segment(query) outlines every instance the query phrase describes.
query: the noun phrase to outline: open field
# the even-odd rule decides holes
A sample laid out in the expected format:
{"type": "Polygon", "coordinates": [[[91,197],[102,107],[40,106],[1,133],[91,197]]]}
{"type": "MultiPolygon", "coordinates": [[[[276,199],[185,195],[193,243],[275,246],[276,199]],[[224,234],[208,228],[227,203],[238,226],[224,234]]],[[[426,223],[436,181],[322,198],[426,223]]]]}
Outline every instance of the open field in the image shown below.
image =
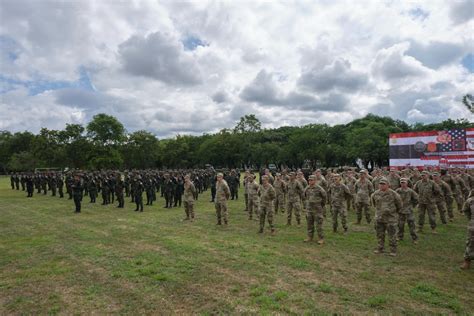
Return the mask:
{"type": "Polygon", "coordinates": [[[417,246],[402,241],[397,258],[371,253],[377,243],[372,225],[353,226],[354,215],[351,210],[349,235],[331,233],[329,220],[325,222],[326,245],[304,244],[305,227],[286,227],[285,215],[276,215],[277,235],[272,237],[267,230],[262,236],[257,234],[257,222],[248,220],[244,211],[243,193],[238,201],[230,201],[230,226],[216,228],[214,209],[207,192],[198,198],[196,223],[181,222],[184,212],[182,208],[163,209],[164,201],[160,196],[155,205],[140,213],[133,212],[134,206],[127,197],[125,209],[118,209],[113,205],[105,206],[89,204],[85,196],[81,215],[74,214],[72,200],[36,194],[27,200],[25,192],[11,190],[8,178],[0,178],[0,314],[99,314],[110,313],[133,314],[237,314],[276,313],[280,314],[369,313],[453,313],[468,314],[474,312],[474,271],[462,271],[458,268],[463,256],[467,221],[458,212],[454,223],[440,227],[438,235],[427,233],[421,235],[417,246]]]}

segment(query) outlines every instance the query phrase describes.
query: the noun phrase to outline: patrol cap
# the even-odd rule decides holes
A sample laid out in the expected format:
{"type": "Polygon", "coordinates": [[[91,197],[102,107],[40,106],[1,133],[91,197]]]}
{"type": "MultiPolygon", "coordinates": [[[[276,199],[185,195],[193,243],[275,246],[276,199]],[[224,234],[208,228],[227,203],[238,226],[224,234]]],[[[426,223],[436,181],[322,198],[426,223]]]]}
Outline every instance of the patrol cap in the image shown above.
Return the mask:
{"type": "Polygon", "coordinates": [[[223,173],[219,172],[218,174],[217,172],[217,177],[223,177],[223,173]]]}
{"type": "Polygon", "coordinates": [[[431,174],[433,175],[431,176],[439,176],[441,175],[437,172],[435,172],[431,174]]]}
{"type": "Polygon", "coordinates": [[[429,172],[426,170],[424,170],[424,172],[423,170],[421,174],[424,175],[424,174],[429,175],[429,172]]]}
{"type": "Polygon", "coordinates": [[[408,183],[408,179],[406,178],[400,178],[400,183],[408,183]]]}
{"type": "Polygon", "coordinates": [[[281,176],[281,173],[276,173],[276,176],[281,176]]]}
{"type": "Polygon", "coordinates": [[[379,180],[380,185],[381,184],[388,184],[388,182],[387,178],[383,177],[379,180]]]}
{"type": "Polygon", "coordinates": [[[290,172],[289,174],[290,176],[294,176],[297,174],[294,172],[290,172]]]}
{"type": "Polygon", "coordinates": [[[334,172],[333,177],[341,177],[341,175],[337,173],[335,173],[334,172]]]}
{"type": "Polygon", "coordinates": [[[316,180],[316,176],[315,175],[311,175],[307,178],[310,180],[316,180]]]}
{"type": "Polygon", "coordinates": [[[364,173],[364,174],[368,171],[366,169],[362,169],[358,172],[360,173],[364,173]]]}

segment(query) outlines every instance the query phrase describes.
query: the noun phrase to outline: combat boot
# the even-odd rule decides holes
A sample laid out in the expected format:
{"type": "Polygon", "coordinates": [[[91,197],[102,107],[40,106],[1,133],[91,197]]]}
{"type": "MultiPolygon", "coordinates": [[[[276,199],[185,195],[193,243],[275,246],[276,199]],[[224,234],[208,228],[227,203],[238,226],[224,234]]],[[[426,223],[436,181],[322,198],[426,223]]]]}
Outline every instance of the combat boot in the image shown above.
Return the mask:
{"type": "Polygon", "coordinates": [[[263,234],[264,230],[263,231],[263,227],[260,227],[259,231],[258,232],[259,234],[263,234]]]}
{"type": "Polygon", "coordinates": [[[462,266],[460,268],[464,270],[466,270],[470,269],[470,267],[471,261],[467,259],[465,259],[462,266]]]}
{"type": "Polygon", "coordinates": [[[319,239],[318,242],[319,245],[323,245],[324,243],[324,239],[319,239]]]}
{"type": "Polygon", "coordinates": [[[432,234],[438,234],[438,231],[437,233],[436,228],[433,228],[432,230],[432,234]]]}
{"type": "Polygon", "coordinates": [[[275,233],[275,229],[271,229],[271,235],[274,236],[275,236],[276,232],[275,233]]]}
{"type": "Polygon", "coordinates": [[[313,240],[313,236],[308,236],[305,240],[304,238],[304,242],[312,242],[313,240]]]}

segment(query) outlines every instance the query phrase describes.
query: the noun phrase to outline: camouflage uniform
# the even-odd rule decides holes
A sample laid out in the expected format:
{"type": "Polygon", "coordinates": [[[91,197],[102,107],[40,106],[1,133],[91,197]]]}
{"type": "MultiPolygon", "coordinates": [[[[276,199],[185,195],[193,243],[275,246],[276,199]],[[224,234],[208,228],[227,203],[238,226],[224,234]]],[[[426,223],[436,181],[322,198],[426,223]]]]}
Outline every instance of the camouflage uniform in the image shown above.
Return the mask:
{"type": "Polygon", "coordinates": [[[347,210],[356,209],[356,204],[355,206],[356,200],[356,190],[355,186],[357,181],[353,176],[349,176],[345,178],[345,183],[348,188],[350,192],[350,195],[348,199],[347,200],[347,210]]]}
{"type": "Polygon", "coordinates": [[[276,195],[275,204],[275,213],[279,213],[278,212],[280,209],[283,214],[285,211],[285,202],[286,204],[285,198],[286,190],[287,192],[286,183],[280,178],[281,179],[276,178],[273,185],[275,190],[276,195]]]}
{"type": "Polygon", "coordinates": [[[191,182],[187,183],[186,181],[184,184],[184,206],[186,217],[186,219],[190,219],[188,218],[194,219],[195,215],[194,210],[194,206],[195,198],[197,193],[194,184],[191,182]]]}
{"type": "Polygon", "coordinates": [[[424,224],[425,218],[425,212],[429,213],[428,214],[430,225],[433,230],[436,228],[435,209],[436,208],[435,201],[437,197],[442,194],[441,190],[437,184],[433,181],[429,179],[422,179],[416,183],[414,188],[415,192],[419,194],[419,204],[418,208],[419,212],[419,216],[418,223],[420,231],[422,230],[424,224]]]}
{"type": "Polygon", "coordinates": [[[298,226],[300,224],[301,218],[301,199],[304,189],[300,181],[291,178],[287,185],[288,192],[287,215],[287,225],[291,225],[293,210],[294,211],[298,226]]]}
{"type": "Polygon", "coordinates": [[[369,201],[371,195],[374,191],[373,184],[367,179],[359,179],[355,185],[356,198],[355,202],[356,202],[357,223],[360,224],[362,219],[362,214],[364,211],[367,223],[371,223],[371,216],[369,206],[370,202],[369,201]]]}
{"type": "Polygon", "coordinates": [[[310,240],[312,240],[314,236],[315,228],[315,222],[316,224],[316,229],[319,239],[322,240],[324,239],[323,229],[324,209],[327,199],[327,194],[325,190],[319,185],[316,184],[312,186],[310,185],[305,188],[303,196],[304,198],[306,212],[307,226],[307,233],[310,240]]]}
{"type": "Polygon", "coordinates": [[[400,195],[402,203],[401,211],[400,211],[398,223],[398,236],[399,240],[403,240],[404,236],[404,231],[405,223],[407,223],[409,228],[410,234],[413,241],[419,240],[416,232],[416,228],[414,215],[413,208],[415,208],[418,202],[418,194],[411,188],[407,187],[407,189],[399,188],[395,191],[400,195]]]}
{"type": "Polygon", "coordinates": [[[274,199],[275,201],[276,194],[274,189],[272,185],[268,182],[265,186],[265,184],[260,185],[258,192],[260,199],[259,217],[260,221],[260,228],[259,233],[263,233],[265,222],[266,216],[270,227],[272,232],[274,232],[273,217],[274,213],[273,204],[274,199]]]}
{"type": "Polygon", "coordinates": [[[215,205],[217,220],[217,224],[221,226],[222,220],[226,226],[228,223],[228,216],[227,201],[230,197],[230,190],[228,185],[225,180],[221,180],[221,182],[217,181],[216,184],[216,190],[215,205]]]}
{"type": "Polygon", "coordinates": [[[445,224],[447,223],[446,215],[447,211],[447,203],[448,201],[452,203],[452,192],[450,187],[447,183],[442,180],[435,181],[435,183],[437,183],[441,190],[441,194],[436,196],[436,204],[440,217],[442,223],[445,224]]]}
{"type": "Polygon", "coordinates": [[[258,217],[259,204],[258,195],[259,184],[252,178],[252,180],[248,182],[247,186],[248,190],[248,197],[249,201],[248,212],[248,219],[252,219],[253,214],[254,214],[258,217]]]}
{"type": "Polygon", "coordinates": [[[454,188],[452,188],[454,199],[456,202],[458,210],[462,213],[462,208],[464,201],[464,194],[466,193],[467,189],[466,185],[463,180],[460,176],[456,176],[452,178],[454,188]]]}
{"type": "Polygon", "coordinates": [[[334,183],[330,185],[329,192],[330,201],[332,213],[333,227],[333,231],[336,232],[338,227],[338,216],[340,216],[343,229],[346,231],[348,230],[347,222],[347,218],[346,199],[350,197],[350,192],[346,185],[341,183],[337,184],[338,183],[334,183]]]}
{"type": "Polygon", "coordinates": [[[465,260],[470,262],[470,261],[474,260],[474,204],[474,198],[472,195],[471,197],[467,199],[463,207],[463,211],[466,215],[466,216],[469,221],[468,226],[468,235],[466,243],[466,247],[464,257],[465,260]]]}
{"type": "Polygon", "coordinates": [[[395,255],[397,248],[397,229],[398,215],[402,208],[402,202],[398,193],[391,189],[384,191],[379,189],[372,194],[372,202],[376,209],[375,216],[375,226],[378,242],[378,248],[375,252],[383,252],[385,244],[385,234],[388,233],[390,252],[395,255]]]}

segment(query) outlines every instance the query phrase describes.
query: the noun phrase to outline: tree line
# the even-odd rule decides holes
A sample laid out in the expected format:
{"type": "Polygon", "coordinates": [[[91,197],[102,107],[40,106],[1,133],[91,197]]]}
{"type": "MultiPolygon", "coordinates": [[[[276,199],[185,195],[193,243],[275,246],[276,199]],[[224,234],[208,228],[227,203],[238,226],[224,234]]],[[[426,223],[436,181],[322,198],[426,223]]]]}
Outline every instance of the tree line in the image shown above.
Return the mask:
{"type": "Polygon", "coordinates": [[[253,114],[243,116],[233,129],[224,129],[214,134],[204,134],[199,136],[181,135],[167,139],[158,139],[153,133],[143,130],[128,133],[121,122],[114,117],[106,114],[97,114],[85,127],[79,124],[67,124],[63,130],[51,130],[43,127],[37,135],[27,131],[12,133],[8,131],[0,131],[0,172],[19,171],[31,171],[37,168],[53,167],[87,169],[91,170],[110,169],[185,168],[203,168],[207,163],[216,167],[239,168],[250,167],[259,168],[273,163],[278,166],[299,167],[309,164],[314,167],[355,166],[357,159],[361,159],[366,166],[383,166],[388,164],[388,133],[473,127],[474,124],[465,119],[456,120],[448,119],[440,123],[426,124],[418,123],[410,125],[403,121],[371,114],[346,124],[331,126],[324,124],[311,124],[303,126],[287,126],[270,129],[262,129],[259,119],[253,114]]]}

